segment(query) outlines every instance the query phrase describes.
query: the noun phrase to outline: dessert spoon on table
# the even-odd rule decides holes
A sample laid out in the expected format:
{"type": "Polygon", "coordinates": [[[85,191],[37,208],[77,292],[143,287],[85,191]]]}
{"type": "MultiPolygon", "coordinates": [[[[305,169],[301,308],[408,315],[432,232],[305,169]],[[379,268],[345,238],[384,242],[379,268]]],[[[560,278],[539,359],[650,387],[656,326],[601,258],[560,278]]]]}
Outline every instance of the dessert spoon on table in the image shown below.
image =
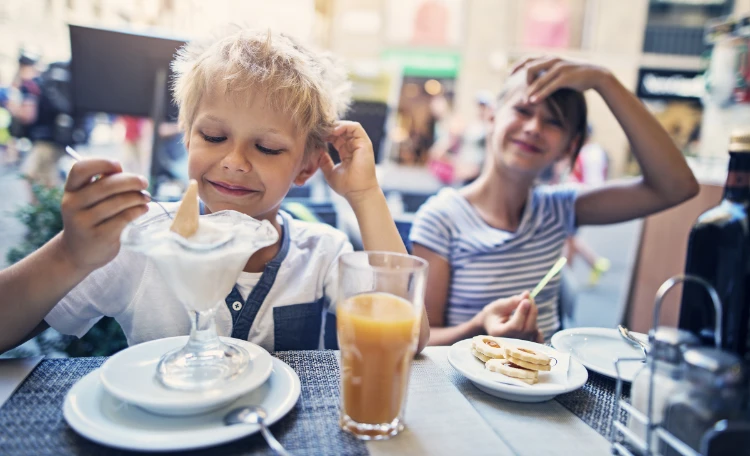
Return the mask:
{"type": "MultiPolygon", "coordinates": [[[[149,200],[153,202],[159,206],[170,219],[173,219],[171,213],[162,205],[160,201],[156,200],[151,194],[144,190],[140,192],[145,196],[149,198],[149,200]]],[[[77,162],[83,160],[83,157],[78,154],[71,146],[65,146],[65,152],[72,158],[77,162]]],[[[95,177],[94,181],[95,180],[99,177],[95,177]]]]}
{"type": "Polygon", "coordinates": [[[225,425],[248,424],[256,424],[260,426],[261,433],[272,450],[277,454],[281,456],[292,456],[284,448],[281,444],[273,435],[267,427],[264,420],[268,417],[265,409],[259,406],[246,406],[234,409],[227,414],[224,418],[225,425]]]}

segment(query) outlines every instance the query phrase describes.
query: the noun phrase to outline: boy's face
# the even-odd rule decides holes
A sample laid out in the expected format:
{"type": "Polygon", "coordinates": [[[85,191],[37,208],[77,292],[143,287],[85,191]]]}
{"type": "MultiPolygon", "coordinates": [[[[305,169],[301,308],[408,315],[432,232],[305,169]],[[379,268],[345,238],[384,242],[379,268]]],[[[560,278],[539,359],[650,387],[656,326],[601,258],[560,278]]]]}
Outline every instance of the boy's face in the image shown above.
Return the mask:
{"type": "Polygon", "coordinates": [[[203,96],[187,139],[189,176],[198,182],[200,196],[209,211],[235,210],[259,219],[273,219],[281,202],[293,184],[301,185],[317,170],[317,161],[312,157],[305,159],[306,135],[298,130],[291,118],[276,111],[266,104],[265,96],[251,96],[248,103],[234,102],[222,94],[208,93],[203,96]]]}
{"type": "Polygon", "coordinates": [[[534,104],[524,101],[525,85],[508,94],[495,114],[490,135],[490,146],[496,162],[507,168],[531,174],[538,174],[551,164],[568,155],[573,150],[570,135],[559,118],[555,114],[546,102],[534,104]]]}

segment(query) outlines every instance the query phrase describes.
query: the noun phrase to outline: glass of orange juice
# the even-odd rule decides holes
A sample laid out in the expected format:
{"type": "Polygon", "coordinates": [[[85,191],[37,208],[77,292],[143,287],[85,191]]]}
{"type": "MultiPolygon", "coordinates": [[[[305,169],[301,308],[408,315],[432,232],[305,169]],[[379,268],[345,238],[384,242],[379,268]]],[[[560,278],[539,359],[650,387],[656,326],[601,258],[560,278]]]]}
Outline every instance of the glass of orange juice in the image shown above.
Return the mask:
{"type": "Polygon", "coordinates": [[[411,363],[417,347],[423,309],[427,262],[414,256],[383,252],[353,252],[341,256],[339,260],[339,285],[336,311],[338,340],[341,353],[341,428],[364,440],[378,440],[390,438],[404,429],[403,417],[411,363]]]}

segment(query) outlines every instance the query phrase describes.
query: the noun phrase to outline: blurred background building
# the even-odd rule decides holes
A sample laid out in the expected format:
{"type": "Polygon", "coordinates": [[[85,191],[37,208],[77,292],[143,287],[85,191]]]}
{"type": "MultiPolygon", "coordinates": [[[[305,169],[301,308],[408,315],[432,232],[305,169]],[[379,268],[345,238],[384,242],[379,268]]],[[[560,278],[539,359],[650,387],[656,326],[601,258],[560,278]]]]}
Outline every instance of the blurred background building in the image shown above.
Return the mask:
{"type": "MultiPolygon", "coordinates": [[[[37,51],[45,63],[70,58],[68,23],[160,33],[187,39],[217,31],[226,23],[275,28],[332,50],[349,61],[358,89],[357,97],[363,101],[387,102],[391,114],[389,136],[387,156],[406,163],[423,161],[422,149],[430,147],[436,114],[429,108],[429,100],[436,95],[445,96],[452,114],[459,118],[451,128],[461,130],[476,117],[476,95],[479,90],[496,91],[502,84],[508,66],[522,56],[552,53],[608,66],[626,85],[636,91],[642,78],[701,75],[707,64],[704,34],[708,20],[749,11],[750,0],[635,0],[624,2],[597,0],[279,0],[271,2],[260,0],[7,0],[0,3],[0,84],[8,84],[14,75],[19,48],[37,51]],[[409,147],[394,151],[405,140],[410,140],[409,147]]],[[[703,113],[698,94],[682,97],[648,94],[644,96],[682,144],[687,144],[703,113]]],[[[597,96],[590,96],[591,118],[598,140],[611,156],[610,173],[615,176],[628,172],[629,159],[624,136],[597,96]]],[[[701,153],[694,138],[690,154],[701,153]]],[[[378,111],[377,105],[360,109],[378,111]]]]}
{"type": "MultiPolygon", "coordinates": [[[[726,169],[726,145],[732,127],[750,124],[747,21],[732,22],[750,14],[750,0],[145,0],[4,0],[0,2],[0,89],[13,85],[19,75],[19,53],[39,56],[33,67],[41,74],[52,63],[71,59],[69,23],[188,40],[221,31],[227,24],[274,28],[343,56],[351,71],[355,102],[347,117],[361,122],[374,140],[379,176],[399,225],[408,228],[409,218],[424,200],[445,185],[459,185],[473,179],[482,163],[482,140],[487,112],[511,65],[523,57],[550,54],[606,66],[648,105],[686,156],[704,185],[723,185],[726,169]]],[[[595,290],[579,289],[578,307],[571,324],[610,326],[628,318],[638,303],[656,291],[650,284],[634,286],[639,276],[652,277],[654,284],[681,270],[687,229],[701,209],[715,203],[714,191],[686,212],[619,226],[581,230],[597,252],[612,259],[612,268],[595,290]],[[665,242],[653,232],[671,234],[674,250],[662,250],[660,256],[680,259],[667,264],[649,256],[651,246],[665,242]],[[674,232],[672,220],[686,217],[684,231],[674,232]]],[[[148,118],[134,118],[115,113],[85,113],[85,135],[78,146],[83,154],[112,156],[121,159],[127,168],[147,174],[155,172],[151,151],[153,128],[148,118]]],[[[31,147],[29,140],[8,131],[8,115],[0,114],[0,268],[6,264],[6,252],[22,244],[29,228],[11,214],[31,198],[19,175],[19,164],[31,147]]],[[[605,153],[607,178],[638,174],[624,135],[601,99],[591,92],[588,98],[593,139],[605,153]]],[[[162,197],[178,198],[185,180],[184,151],[177,128],[168,122],[156,129],[162,145],[156,154],[168,157],[159,170],[162,197]]],[[[313,182],[310,188],[295,189],[289,201],[306,205],[322,219],[347,231],[357,243],[347,209],[313,182]]],[[[61,178],[70,164],[60,160],[61,178]]]]}

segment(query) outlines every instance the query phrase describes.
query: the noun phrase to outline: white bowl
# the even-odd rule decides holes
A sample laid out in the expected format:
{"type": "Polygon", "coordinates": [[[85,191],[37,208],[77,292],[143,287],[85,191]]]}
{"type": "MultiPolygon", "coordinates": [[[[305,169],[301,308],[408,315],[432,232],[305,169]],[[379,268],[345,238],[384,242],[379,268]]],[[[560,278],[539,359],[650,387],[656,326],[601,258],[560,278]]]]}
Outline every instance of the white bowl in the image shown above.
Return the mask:
{"type": "MultiPolygon", "coordinates": [[[[448,361],[456,370],[466,377],[479,389],[493,396],[517,402],[541,402],[553,399],[555,396],[576,390],[586,383],[588,376],[586,368],[574,359],[569,359],[567,372],[555,373],[555,379],[561,379],[561,381],[547,381],[548,372],[540,373],[539,383],[532,385],[526,385],[522,386],[497,382],[499,374],[488,371],[483,363],[470,353],[472,339],[456,342],[449,350],[448,361]]],[[[558,359],[569,356],[550,347],[528,341],[504,338],[496,338],[503,344],[532,349],[558,359]]],[[[556,371],[555,366],[551,370],[556,371]]]]}
{"type": "Polygon", "coordinates": [[[130,347],[110,357],[99,370],[102,385],[114,397],[142,408],[156,414],[172,416],[191,415],[205,413],[222,407],[262,385],[270,376],[272,369],[272,357],[266,350],[250,342],[229,338],[219,338],[223,341],[235,344],[247,350],[250,356],[250,363],[246,369],[226,385],[206,391],[183,391],[166,388],[155,377],[157,364],[162,355],[172,350],[184,346],[188,339],[187,335],[150,341],[130,347]]]}
{"type": "Polygon", "coordinates": [[[260,405],[268,412],[266,423],[271,425],[287,414],[294,406],[300,396],[301,388],[299,377],[288,365],[277,359],[273,359],[273,373],[264,384],[221,409],[205,414],[175,417],[167,417],[155,415],[113,397],[102,387],[98,370],[81,378],[67,393],[63,406],[63,416],[72,429],[89,440],[112,447],[140,451],[182,451],[218,445],[245,437],[258,431],[260,426],[249,424],[226,426],[223,422],[224,415],[236,407],[251,405],[260,405]]]}

